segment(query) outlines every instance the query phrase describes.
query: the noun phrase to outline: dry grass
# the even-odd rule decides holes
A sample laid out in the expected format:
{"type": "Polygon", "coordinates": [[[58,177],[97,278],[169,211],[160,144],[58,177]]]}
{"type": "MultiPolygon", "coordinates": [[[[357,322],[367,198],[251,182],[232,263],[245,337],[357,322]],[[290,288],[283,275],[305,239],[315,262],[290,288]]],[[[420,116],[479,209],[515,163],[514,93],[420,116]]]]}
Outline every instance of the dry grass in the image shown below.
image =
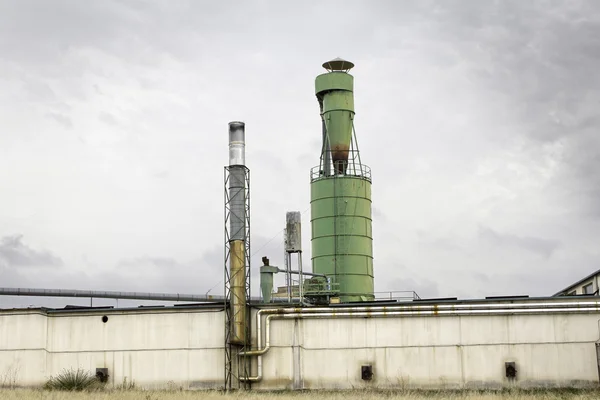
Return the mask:
{"type": "Polygon", "coordinates": [[[180,392],[170,391],[138,391],[67,392],[21,389],[0,389],[0,399],[6,400],[98,400],[238,400],[268,399],[273,400],[405,400],[437,399],[472,400],[501,400],[505,399],[526,400],[556,400],[560,399],[591,400],[600,398],[600,391],[551,390],[530,392],[526,391],[492,392],[451,392],[369,391],[337,391],[291,392],[264,393],[258,392],[241,392],[230,394],[226,394],[218,392],[199,392],[187,391],[180,392]]]}

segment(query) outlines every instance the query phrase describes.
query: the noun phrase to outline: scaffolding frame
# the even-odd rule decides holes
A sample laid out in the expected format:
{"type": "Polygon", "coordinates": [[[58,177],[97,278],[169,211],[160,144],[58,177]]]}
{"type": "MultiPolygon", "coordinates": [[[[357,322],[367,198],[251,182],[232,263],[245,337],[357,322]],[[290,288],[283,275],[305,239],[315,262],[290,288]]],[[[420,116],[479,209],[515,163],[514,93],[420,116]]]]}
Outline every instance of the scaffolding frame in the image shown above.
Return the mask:
{"type": "Polygon", "coordinates": [[[250,280],[251,274],[250,219],[250,171],[246,166],[237,165],[224,167],[224,194],[225,198],[224,217],[224,294],[224,306],[225,310],[224,333],[225,364],[224,389],[228,391],[234,389],[250,389],[248,378],[251,372],[250,357],[240,357],[241,352],[250,350],[251,344],[251,311],[249,305],[251,294],[250,280]],[[236,316],[232,306],[234,296],[238,296],[231,288],[233,276],[230,271],[231,249],[231,241],[229,227],[231,216],[231,198],[229,190],[231,171],[236,168],[242,170],[244,177],[244,223],[244,233],[243,237],[245,265],[245,297],[243,301],[245,309],[245,325],[244,334],[245,340],[243,344],[237,344],[231,343],[233,331],[233,322],[236,316]]]}

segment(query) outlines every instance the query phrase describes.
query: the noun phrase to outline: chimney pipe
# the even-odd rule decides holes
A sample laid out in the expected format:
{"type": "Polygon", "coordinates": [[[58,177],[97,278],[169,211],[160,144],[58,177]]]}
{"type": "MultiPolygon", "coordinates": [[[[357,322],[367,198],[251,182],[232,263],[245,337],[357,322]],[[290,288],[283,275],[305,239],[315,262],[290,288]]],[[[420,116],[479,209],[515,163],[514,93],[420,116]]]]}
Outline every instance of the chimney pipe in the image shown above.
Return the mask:
{"type": "Polygon", "coordinates": [[[245,165],[245,122],[234,121],[229,123],[229,166],[245,165]]]}

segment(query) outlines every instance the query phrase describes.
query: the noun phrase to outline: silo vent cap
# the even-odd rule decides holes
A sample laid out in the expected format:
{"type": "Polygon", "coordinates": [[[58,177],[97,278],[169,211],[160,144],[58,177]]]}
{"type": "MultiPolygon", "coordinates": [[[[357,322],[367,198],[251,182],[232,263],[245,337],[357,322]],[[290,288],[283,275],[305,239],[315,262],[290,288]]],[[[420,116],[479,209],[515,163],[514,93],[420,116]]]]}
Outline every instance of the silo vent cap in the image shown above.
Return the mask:
{"type": "Polygon", "coordinates": [[[325,62],[322,66],[330,72],[337,71],[343,71],[348,72],[352,67],[353,69],[354,65],[351,61],[344,60],[338,57],[332,60],[325,62]]]}

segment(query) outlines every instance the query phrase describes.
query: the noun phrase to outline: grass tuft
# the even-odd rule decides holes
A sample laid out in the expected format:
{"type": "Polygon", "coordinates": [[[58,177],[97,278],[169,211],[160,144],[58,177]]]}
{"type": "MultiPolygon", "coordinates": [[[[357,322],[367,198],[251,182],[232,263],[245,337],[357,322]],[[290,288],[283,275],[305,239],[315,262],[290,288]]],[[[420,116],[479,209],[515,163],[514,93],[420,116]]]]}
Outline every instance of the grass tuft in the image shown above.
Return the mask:
{"type": "Polygon", "coordinates": [[[97,390],[103,387],[103,384],[92,374],[82,369],[75,370],[71,369],[69,370],[65,369],[55,377],[52,377],[45,383],[44,388],[48,390],[74,391],[93,390],[97,390]]]}

